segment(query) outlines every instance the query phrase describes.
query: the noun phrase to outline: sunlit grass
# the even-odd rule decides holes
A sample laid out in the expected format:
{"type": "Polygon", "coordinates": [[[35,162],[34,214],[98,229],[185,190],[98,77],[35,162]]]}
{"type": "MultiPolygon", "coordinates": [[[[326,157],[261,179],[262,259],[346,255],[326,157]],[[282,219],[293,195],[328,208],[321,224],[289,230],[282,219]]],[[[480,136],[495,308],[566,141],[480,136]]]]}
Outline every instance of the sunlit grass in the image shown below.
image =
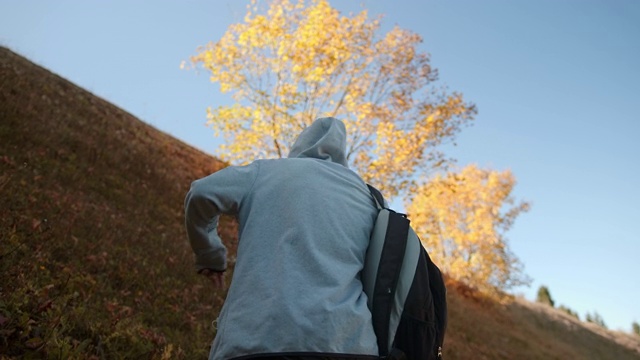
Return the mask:
{"type": "MultiPolygon", "coordinates": [[[[205,359],[215,332],[211,323],[217,316],[225,294],[212,292],[206,280],[195,275],[183,225],[183,199],[191,181],[221,168],[221,163],[146,125],[119,109],[4,49],[0,48],[0,151],[0,359],[205,359]]],[[[453,359],[637,359],[640,353],[640,338],[612,332],[580,322],[559,311],[544,308],[518,300],[510,305],[497,304],[468,286],[449,281],[449,328],[445,342],[445,357],[453,359]]],[[[237,243],[235,222],[224,217],[220,230],[233,258],[237,243]]]]}
{"type": "MultiPolygon", "coordinates": [[[[215,333],[210,324],[217,315],[225,294],[214,294],[203,279],[196,276],[192,266],[193,260],[183,228],[182,201],[191,181],[220,168],[222,164],[138,121],[128,114],[33,65],[23,61],[3,49],[1,58],[11,66],[2,67],[2,77],[11,87],[3,87],[0,132],[0,239],[0,355],[18,358],[204,358],[215,333]]],[[[223,219],[223,235],[233,250],[234,225],[230,219],[223,219]]]]}

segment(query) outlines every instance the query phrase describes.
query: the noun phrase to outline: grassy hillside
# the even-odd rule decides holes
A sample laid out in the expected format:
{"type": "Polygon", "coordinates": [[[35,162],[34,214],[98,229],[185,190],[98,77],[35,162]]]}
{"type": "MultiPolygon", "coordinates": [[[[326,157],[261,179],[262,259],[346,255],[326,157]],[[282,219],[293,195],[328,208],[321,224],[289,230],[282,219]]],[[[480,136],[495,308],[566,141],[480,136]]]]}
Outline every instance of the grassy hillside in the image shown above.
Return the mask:
{"type": "MultiPolygon", "coordinates": [[[[47,354],[55,358],[79,357],[114,358],[167,357],[204,358],[214,332],[209,324],[222,301],[220,294],[211,294],[204,279],[194,275],[183,224],[183,200],[192,180],[221,168],[220,162],[143,123],[126,112],[3,48],[0,52],[0,254],[0,353],[14,358],[26,354],[47,354]]],[[[233,228],[227,225],[226,239],[232,239],[233,228]]]]}
{"type": "Polygon", "coordinates": [[[581,322],[561,311],[542,304],[532,303],[522,299],[516,299],[510,304],[499,304],[485,298],[462,284],[451,283],[448,287],[448,297],[450,322],[447,334],[447,352],[450,359],[598,359],[606,360],[621,359],[640,359],[640,336],[607,330],[594,324],[581,322]]]}
{"type": "MultiPolygon", "coordinates": [[[[205,279],[195,276],[183,226],[182,203],[190,182],[222,167],[220,162],[143,123],[129,114],[4,48],[0,49],[0,358],[187,359],[206,359],[209,344],[215,333],[210,321],[216,317],[225,294],[211,292],[205,279]]],[[[450,359],[640,359],[640,338],[607,331],[578,322],[552,309],[522,301],[502,305],[491,302],[462,285],[451,282],[449,286],[450,324],[445,345],[445,356],[450,359]]],[[[229,219],[224,219],[221,230],[223,238],[233,253],[235,248],[235,224],[229,219]]]]}

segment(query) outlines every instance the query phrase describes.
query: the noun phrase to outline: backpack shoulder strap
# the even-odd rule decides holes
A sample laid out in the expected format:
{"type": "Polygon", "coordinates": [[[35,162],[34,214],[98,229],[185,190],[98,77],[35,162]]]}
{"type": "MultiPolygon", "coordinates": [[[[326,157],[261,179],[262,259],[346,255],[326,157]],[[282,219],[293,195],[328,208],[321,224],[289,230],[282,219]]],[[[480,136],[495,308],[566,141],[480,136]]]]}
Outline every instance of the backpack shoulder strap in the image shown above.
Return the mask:
{"type": "Polygon", "coordinates": [[[405,215],[393,211],[384,207],[384,199],[379,191],[369,184],[369,189],[378,209],[380,210],[367,252],[363,282],[364,288],[369,298],[368,303],[371,311],[374,330],[377,338],[380,355],[385,356],[389,355],[404,306],[405,300],[412,282],[417,262],[417,251],[413,248],[416,244],[411,237],[413,232],[405,215]]]}
{"type": "Polygon", "coordinates": [[[371,185],[367,183],[367,186],[375,202],[378,209],[380,210],[385,208],[385,203],[384,198],[381,193],[381,192],[371,185]]]}

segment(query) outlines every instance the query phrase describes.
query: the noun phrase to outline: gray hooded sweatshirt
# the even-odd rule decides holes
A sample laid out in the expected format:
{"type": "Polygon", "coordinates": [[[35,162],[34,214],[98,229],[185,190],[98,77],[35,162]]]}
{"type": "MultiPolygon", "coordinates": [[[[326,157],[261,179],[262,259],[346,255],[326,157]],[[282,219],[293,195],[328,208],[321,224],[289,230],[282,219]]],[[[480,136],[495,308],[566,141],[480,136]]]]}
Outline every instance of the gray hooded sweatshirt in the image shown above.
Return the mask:
{"type": "Polygon", "coordinates": [[[360,278],[370,235],[377,213],[370,194],[363,180],[346,166],[346,131],[343,123],[333,118],[320,118],[303,131],[294,144],[287,159],[258,160],[246,166],[231,166],[193,183],[185,201],[187,234],[196,257],[196,269],[226,270],[226,250],[217,233],[218,218],[221,213],[237,215],[239,222],[239,239],[236,263],[230,288],[218,319],[218,331],[211,349],[209,359],[227,359],[255,355],[320,355],[329,356],[367,355],[377,357],[378,352],[370,314],[360,278]]]}

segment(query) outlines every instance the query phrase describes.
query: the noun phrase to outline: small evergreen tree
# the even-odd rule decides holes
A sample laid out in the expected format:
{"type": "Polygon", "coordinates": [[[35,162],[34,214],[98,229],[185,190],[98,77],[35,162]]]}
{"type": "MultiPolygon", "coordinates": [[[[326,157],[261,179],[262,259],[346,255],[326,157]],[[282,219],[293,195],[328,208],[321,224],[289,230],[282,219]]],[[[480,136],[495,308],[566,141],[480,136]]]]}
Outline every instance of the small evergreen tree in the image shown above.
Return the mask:
{"type": "Polygon", "coordinates": [[[551,296],[549,290],[546,286],[542,285],[539,289],[537,294],[537,298],[536,301],[540,303],[541,303],[554,307],[554,301],[551,296]]]}
{"type": "Polygon", "coordinates": [[[604,328],[608,328],[607,327],[605,323],[603,318],[597,313],[595,313],[595,317],[594,322],[598,325],[604,328]]]}
{"type": "Polygon", "coordinates": [[[586,321],[589,322],[593,323],[606,329],[607,327],[605,323],[603,318],[596,312],[594,311],[593,315],[590,315],[588,312],[586,316],[586,321]]]}
{"type": "Polygon", "coordinates": [[[571,316],[579,320],[580,320],[579,315],[579,314],[568,307],[564,306],[565,305],[561,305],[557,308],[559,309],[571,316]]]}
{"type": "Polygon", "coordinates": [[[637,323],[639,322],[633,322],[632,325],[632,333],[637,335],[640,336],[640,324],[637,323]]]}
{"type": "Polygon", "coordinates": [[[593,320],[590,314],[590,313],[587,312],[585,317],[585,321],[588,322],[593,322],[593,320]]]}

